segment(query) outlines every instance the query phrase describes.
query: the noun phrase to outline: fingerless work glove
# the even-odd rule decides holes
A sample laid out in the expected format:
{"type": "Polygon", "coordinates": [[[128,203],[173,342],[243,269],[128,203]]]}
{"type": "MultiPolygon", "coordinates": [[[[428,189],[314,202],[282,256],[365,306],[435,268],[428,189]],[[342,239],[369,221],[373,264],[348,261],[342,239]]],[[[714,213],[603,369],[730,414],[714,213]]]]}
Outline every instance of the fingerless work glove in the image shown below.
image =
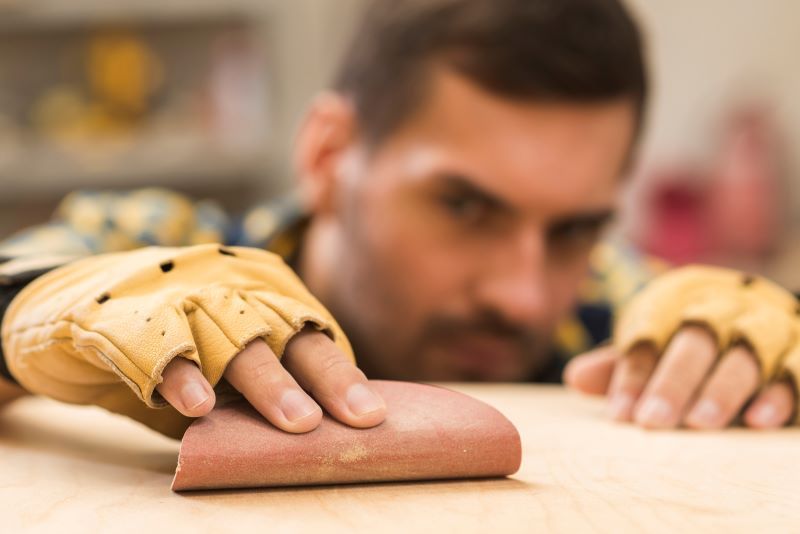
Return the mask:
{"type": "Polygon", "coordinates": [[[251,341],[261,336],[279,358],[291,337],[309,324],[328,334],[352,358],[352,350],[340,327],[285,263],[275,254],[256,249],[203,245],[184,248],[147,248],[134,251],[89,257],[51,271],[29,284],[12,302],[3,320],[2,341],[8,367],[15,379],[28,391],[71,403],[93,404],[130,416],[166,434],[178,436],[188,424],[174,409],[152,410],[167,404],[154,390],[161,381],[163,368],[177,356],[193,361],[212,385],[218,384],[229,362],[251,341]]]}
{"type": "Polygon", "coordinates": [[[744,344],[751,348],[759,362],[763,382],[787,376],[795,382],[800,375],[800,306],[795,296],[769,280],[727,269],[703,266],[689,266],[674,270],[656,279],[635,296],[621,314],[615,326],[614,345],[625,355],[635,344],[651,342],[660,353],[681,327],[687,325],[700,325],[706,327],[715,337],[720,352],[736,344],[744,344]]]}

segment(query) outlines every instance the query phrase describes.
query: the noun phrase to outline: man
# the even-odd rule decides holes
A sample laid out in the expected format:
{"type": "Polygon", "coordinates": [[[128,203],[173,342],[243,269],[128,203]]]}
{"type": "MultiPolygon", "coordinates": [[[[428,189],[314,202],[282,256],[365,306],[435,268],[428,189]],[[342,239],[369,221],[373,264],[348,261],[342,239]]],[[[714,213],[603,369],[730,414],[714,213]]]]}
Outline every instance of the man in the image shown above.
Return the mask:
{"type": "MultiPolygon", "coordinates": [[[[587,341],[608,338],[608,309],[596,305],[579,307],[578,322],[570,321],[601,230],[614,212],[643,122],[647,85],[638,32],[625,10],[613,0],[381,0],[371,6],[332,90],[315,99],[297,137],[295,160],[305,217],[273,225],[275,211],[250,214],[238,243],[252,244],[259,220],[272,230],[262,244],[282,255],[346,331],[369,377],[421,380],[548,380],[564,368],[557,332],[582,332],[587,341]]],[[[185,249],[148,249],[23,269],[20,258],[8,262],[3,344],[8,373],[28,390],[71,402],[94,403],[136,418],[168,434],[179,435],[186,422],[173,411],[148,409],[168,403],[185,417],[207,414],[228,385],[238,390],[272,423],[292,433],[314,429],[323,408],[348,425],[367,427],[382,422],[386,408],[349,357],[349,345],[333,319],[287,270],[256,250],[192,247],[185,249]]],[[[793,299],[761,279],[741,284],[738,273],[681,271],[638,296],[610,347],[577,359],[566,369],[567,382],[582,391],[609,395],[613,418],[655,428],[727,426],[745,408],[744,423],[759,428],[786,425],[795,405],[784,359],[795,341],[793,299]],[[774,334],[746,327],[731,310],[758,309],[781,324],[774,334]],[[695,300],[716,304],[720,294],[735,306],[694,309],[695,300]]],[[[146,221],[126,197],[75,197],[64,206],[64,222],[54,230],[34,230],[10,242],[5,252],[44,250],[35,240],[50,231],[84,244],[92,224],[112,228],[134,244],[186,245],[207,239],[186,201],[163,195],[170,215],[161,225],[131,228],[127,215],[146,221]],[[105,215],[86,225],[81,217],[99,202],[105,215]]],[[[108,240],[90,240],[96,253],[109,252],[108,240]]]]}

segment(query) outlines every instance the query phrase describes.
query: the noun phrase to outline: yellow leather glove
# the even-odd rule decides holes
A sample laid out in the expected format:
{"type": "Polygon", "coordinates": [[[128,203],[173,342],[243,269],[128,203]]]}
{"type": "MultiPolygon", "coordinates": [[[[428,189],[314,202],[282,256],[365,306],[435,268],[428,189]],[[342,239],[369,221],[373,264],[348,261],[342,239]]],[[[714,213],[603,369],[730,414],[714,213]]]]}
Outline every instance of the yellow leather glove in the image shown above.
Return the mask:
{"type": "Polygon", "coordinates": [[[795,382],[800,375],[800,308],[797,300],[792,294],[769,280],[727,269],[703,266],[689,266],[671,271],[653,281],[634,297],[617,320],[614,335],[614,345],[623,355],[638,343],[652,343],[659,352],[663,351],[672,337],[683,325],[701,325],[707,327],[716,338],[720,352],[737,343],[744,343],[752,349],[759,362],[763,382],[787,376],[795,382]]]}
{"type": "Polygon", "coordinates": [[[352,350],[340,327],[285,263],[273,253],[240,247],[222,248],[215,244],[183,248],[150,248],[86,258],[56,269],[31,283],[12,302],[3,320],[2,340],[9,371],[26,390],[70,403],[93,404],[130,416],[168,435],[179,436],[190,421],[171,408],[152,410],[167,405],[154,389],[161,382],[163,368],[177,356],[194,361],[212,386],[218,384],[229,362],[252,340],[261,336],[279,358],[291,337],[309,323],[328,334],[352,358],[352,350]]]}

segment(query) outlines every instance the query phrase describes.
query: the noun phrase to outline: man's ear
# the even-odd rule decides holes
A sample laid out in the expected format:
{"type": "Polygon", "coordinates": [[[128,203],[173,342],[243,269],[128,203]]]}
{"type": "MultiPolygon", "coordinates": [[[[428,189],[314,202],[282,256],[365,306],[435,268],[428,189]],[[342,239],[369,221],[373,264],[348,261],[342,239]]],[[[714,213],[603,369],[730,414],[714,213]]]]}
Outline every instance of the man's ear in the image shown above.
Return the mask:
{"type": "Polygon", "coordinates": [[[314,214],[329,213],[335,210],[335,205],[342,179],[341,174],[342,163],[346,153],[355,145],[357,134],[355,111],[350,100],[336,93],[326,92],[317,96],[313,101],[301,125],[295,142],[294,157],[294,168],[299,181],[302,198],[307,208],[314,214]]]}

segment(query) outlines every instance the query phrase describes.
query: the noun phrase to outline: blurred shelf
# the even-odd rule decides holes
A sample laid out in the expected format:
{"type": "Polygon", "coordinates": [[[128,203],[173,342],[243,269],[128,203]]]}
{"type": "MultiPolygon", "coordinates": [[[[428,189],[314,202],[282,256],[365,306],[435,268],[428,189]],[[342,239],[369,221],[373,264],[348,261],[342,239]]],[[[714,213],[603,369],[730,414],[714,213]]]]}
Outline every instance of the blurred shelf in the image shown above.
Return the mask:
{"type": "Polygon", "coordinates": [[[93,143],[91,151],[71,149],[48,143],[27,144],[17,152],[0,154],[0,181],[4,198],[19,201],[61,196],[73,190],[83,188],[128,188],[155,185],[180,188],[188,186],[210,190],[219,190],[236,185],[254,185],[268,173],[268,164],[263,151],[229,151],[205,137],[188,135],[184,136],[150,136],[145,140],[132,143],[93,143]]]}
{"type": "Polygon", "coordinates": [[[63,27],[110,24],[152,23],[179,22],[189,20],[199,21],[232,18],[261,19],[281,0],[77,0],[0,0],[0,33],[16,33],[34,30],[46,30],[63,27]]]}

